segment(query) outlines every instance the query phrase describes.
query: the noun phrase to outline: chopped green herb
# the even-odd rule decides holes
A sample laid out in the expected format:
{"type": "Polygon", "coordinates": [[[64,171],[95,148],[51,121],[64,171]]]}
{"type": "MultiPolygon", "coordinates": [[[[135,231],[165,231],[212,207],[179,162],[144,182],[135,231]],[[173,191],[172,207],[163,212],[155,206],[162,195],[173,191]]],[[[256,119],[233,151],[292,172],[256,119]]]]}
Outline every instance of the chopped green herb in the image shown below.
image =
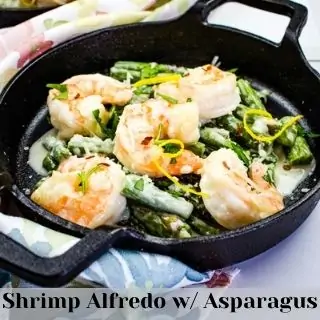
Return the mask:
{"type": "Polygon", "coordinates": [[[78,174],[79,180],[80,178],[79,187],[80,187],[83,194],[84,194],[87,192],[89,179],[91,176],[91,175],[100,170],[104,167],[109,166],[105,163],[101,163],[92,168],[86,172],[83,171],[78,174]]]}
{"type": "Polygon", "coordinates": [[[167,153],[174,154],[180,151],[181,147],[178,145],[173,143],[169,143],[163,146],[162,147],[162,148],[166,154],[167,153]]]}
{"type": "Polygon", "coordinates": [[[134,183],[134,188],[140,191],[143,191],[144,189],[144,181],[141,177],[141,179],[137,180],[135,184],[134,183]]]}
{"type": "Polygon", "coordinates": [[[169,96],[163,94],[157,93],[158,97],[159,96],[168,102],[172,104],[177,104],[178,102],[179,101],[169,96]]]}
{"type": "Polygon", "coordinates": [[[236,73],[238,70],[238,68],[233,68],[229,70],[227,70],[227,72],[232,73],[236,73]]]}
{"type": "Polygon", "coordinates": [[[108,138],[106,127],[103,123],[101,118],[100,117],[100,111],[101,110],[97,109],[93,111],[92,112],[92,113],[96,121],[100,127],[102,133],[106,135],[108,138]]]}
{"type": "Polygon", "coordinates": [[[56,99],[62,100],[66,100],[68,98],[68,94],[67,85],[63,84],[47,84],[46,87],[48,88],[55,89],[59,91],[59,95],[56,96],[56,99]]]}
{"type": "Polygon", "coordinates": [[[92,113],[95,119],[102,129],[102,127],[103,127],[101,118],[100,117],[100,111],[101,110],[97,109],[93,111],[92,112],[92,113]]]}
{"type": "Polygon", "coordinates": [[[84,173],[83,171],[78,174],[79,180],[80,178],[79,187],[80,187],[83,194],[85,194],[87,189],[87,181],[85,171],[84,173]]]}
{"type": "Polygon", "coordinates": [[[105,124],[104,125],[100,117],[100,112],[98,109],[93,111],[92,113],[95,119],[99,125],[103,134],[104,134],[106,139],[107,138],[113,139],[120,119],[120,116],[121,110],[120,110],[114,106],[112,106],[109,112],[109,119],[107,123],[105,124]]]}
{"type": "Polygon", "coordinates": [[[192,102],[192,100],[193,99],[189,98],[188,97],[187,102],[192,102]]]}
{"type": "Polygon", "coordinates": [[[114,106],[113,105],[110,111],[109,120],[107,124],[107,127],[115,132],[119,122],[120,118],[117,112],[118,108],[117,108],[114,106]]]}

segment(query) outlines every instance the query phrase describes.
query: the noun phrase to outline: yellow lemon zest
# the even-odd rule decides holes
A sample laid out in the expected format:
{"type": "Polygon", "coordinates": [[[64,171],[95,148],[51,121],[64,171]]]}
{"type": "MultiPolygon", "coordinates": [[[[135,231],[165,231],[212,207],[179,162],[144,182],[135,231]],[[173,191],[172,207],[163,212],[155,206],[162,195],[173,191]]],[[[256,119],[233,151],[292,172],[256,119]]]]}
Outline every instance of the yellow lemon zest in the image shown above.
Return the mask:
{"type": "Polygon", "coordinates": [[[157,135],[155,139],[156,142],[160,140],[162,133],[163,129],[163,125],[161,122],[158,127],[158,131],[157,135]]]}
{"type": "Polygon", "coordinates": [[[201,196],[204,198],[208,197],[209,196],[205,193],[199,192],[180,183],[177,178],[170,175],[158,162],[158,161],[155,160],[153,161],[159,171],[171,181],[178,187],[187,193],[191,193],[197,195],[197,196],[201,196]]]}
{"type": "Polygon", "coordinates": [[[268,136],[258,135],[253,132],[249,126],[247,122],[247,119],[249,115],[257,115],[262,116],[266,118],[272,119],[272,115],[268,112],[264,110],[258,109],[250,109],[244,113],[243,122],[244,124],[244,128],[249,135],[253,138],[259,141],[264,142],[272,142],[281,136],[285,131],[286,130],[296,122],[300,120],[303,116],[301,115],[296,116],[291,119],[287,122],[285,124],[276,134],[272,136],[268,136]]]}
{"type": "Polygon", "coordinates": [[[177,74],[169,74],[171,75],[159,76],[140,80],[133,84],[133,87],[139,87],[145,85],[152,85],[166,82],[177,81],[181,78],[181,75],[177,74]]]}
{"type": "MultiPolygon", "coordinates": [[[[184,144],[181,140],[177,139],[175,139],[159,140],[162,130],[163,129],[161,124],[160,123],[157,136],[155,140],[155,144],[161,148],[169,144],[179,145],[180,149],[175,153],[173,153],[163,152],[163,156],[170,159],[174,159],[182,155],[184,151],[184,144]]],[[[200,192],[199,192],[180,183],[179,184],[178,178],[172,176],[162,167],[161,166],[157,160],[153,160],[153,161],[159,171],[166,177],[171,181],[178,187],[187,193],[191,193],[197,195],[197,196],[208,197],[208,195],[204,193],[200,192]]]]}

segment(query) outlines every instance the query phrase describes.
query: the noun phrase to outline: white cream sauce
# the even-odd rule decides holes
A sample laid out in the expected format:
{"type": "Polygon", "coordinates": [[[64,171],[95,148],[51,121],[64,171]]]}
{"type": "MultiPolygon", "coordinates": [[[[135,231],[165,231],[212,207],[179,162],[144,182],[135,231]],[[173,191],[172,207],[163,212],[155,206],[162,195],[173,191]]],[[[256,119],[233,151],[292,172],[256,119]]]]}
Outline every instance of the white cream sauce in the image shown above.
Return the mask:
{"type": "Polygon", "coordinates": [[[303,165],[295,166],[289,170],[285,170],[283,167],[285,160],[283,152],[277,149],[277,154],[279,158],[279,162],[277,164],[275,168],[275,181],[276,187],[283,196],[287,196],[291,194],[297,188],[299,184],[311,174],[315,168],[315,160],[313,160],[311,164],[307,165],[303,165]]]}
{"type": "Polygon", "coordinates": [[[252,130],[257,133],[260,134],[268,134],[269,130],[267,124],[267,123],[264,118],[258,117],[254,122],[252,126],[252,130]]]}
{"type": "Polygon", "coordinates": [[[42,144],[45,139],[50,136],[56,136],[57,132],[56,129],[51,129],[37,140],[30,148],[29,153],[28,165],[37,173],[40,175],[45,176],[49,173],[43,168],[42,164],[43,160],[47,154],[48,152],[42,144]]]}

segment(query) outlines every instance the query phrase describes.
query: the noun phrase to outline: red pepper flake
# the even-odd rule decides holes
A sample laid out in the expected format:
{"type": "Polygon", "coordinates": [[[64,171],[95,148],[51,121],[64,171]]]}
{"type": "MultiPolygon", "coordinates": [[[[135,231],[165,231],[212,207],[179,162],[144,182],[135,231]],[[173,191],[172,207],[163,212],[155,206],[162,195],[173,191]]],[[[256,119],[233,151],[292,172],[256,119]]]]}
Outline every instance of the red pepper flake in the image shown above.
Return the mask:
{"type": "Polygon", "coordinates": [[[98,166],[103,166],[107,168],[110,166],[109,164],[105,163],[99,163],[98,166]]]}
{"type": "Polygon", "coordinates": [[[151,137],[145,137],[141,143],[143,145],[148,145],[153,138],[151,137]]]}

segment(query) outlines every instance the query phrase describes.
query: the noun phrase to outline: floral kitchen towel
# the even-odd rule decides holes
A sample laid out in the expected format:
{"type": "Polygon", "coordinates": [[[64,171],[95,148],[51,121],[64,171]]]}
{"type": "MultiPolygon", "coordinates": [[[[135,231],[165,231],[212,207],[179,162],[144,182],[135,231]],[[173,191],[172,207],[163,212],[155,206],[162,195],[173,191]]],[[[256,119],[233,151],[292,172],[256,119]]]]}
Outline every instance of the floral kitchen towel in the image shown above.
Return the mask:
{"type": "MultiPolygon", "coordinates": [[[[227,287],[240,270],[233,268],[228,268],[224,270],[212,271],[201,273],[196,271],[175,259],[165,256],[126,250],[114,249],[110,249],[107,253],[94,263],[78,277],[78,283],[94,283],[97,285],[112,288],[129,288],[133,286],[147,289],[156,288],[178,288],[198,284],[203,284],[209,287],[227,287]]],[[[43,257],[53,257],[62,254],[78,242],[77,238],[51,230],[28,220],[18,217],[6,216],[0,212],[0,230],[7,235],[36,254],[43,257]]],[[[30,287],[25,282],[21,282],[20,287],[30,287]]],[[[73,282],[72,286],[76,286],[73,282]]]]}
{"type": "MultiPolygon", "coordinates": [[[[32,60],[54,46],[81,34],[107,27],[139,22],[167,20],[178,17],[186,12],[198,0],[78,0],[50,11],[14,27],[0,30],[0,92],[15,74],[32,60]]],[[[198,284],[204,284],[209,287],[226,286],[230,283],[239,270],[232,268],[223,270],[200,273],[178,261],[169,257],[159,255],[121,250],[112,249],[103,256],[80,275],[77,279],[81,286],[86,283],[113,288],[127,288],[133,286],[149,288],[175,288],[198,284]]],[[[63,253],[80,240],[79,239],[59,233],[19,217],[11,217],[0,213],[0,231],[7,235],[36,254],[45,257],[53,257],[63,253]]],[[[0,278],[1,286],[10,284],[9,275],[1,271],[0,278]]],[[[31,285],[20,280],[19,287],[27,287],[31,285]]]]}
{"type": "Polygon", "coordinates": [[[20,69],[33,59],[52,47],[76,36],[107,27],[147,21],[157,21],[166,20],[178,17],[184,13],[198,1],[196,0],[85,0],[77,0],[40,15],[30,20],[11,28],[0,30],[0,92],[12,77],[20,69]]]}

